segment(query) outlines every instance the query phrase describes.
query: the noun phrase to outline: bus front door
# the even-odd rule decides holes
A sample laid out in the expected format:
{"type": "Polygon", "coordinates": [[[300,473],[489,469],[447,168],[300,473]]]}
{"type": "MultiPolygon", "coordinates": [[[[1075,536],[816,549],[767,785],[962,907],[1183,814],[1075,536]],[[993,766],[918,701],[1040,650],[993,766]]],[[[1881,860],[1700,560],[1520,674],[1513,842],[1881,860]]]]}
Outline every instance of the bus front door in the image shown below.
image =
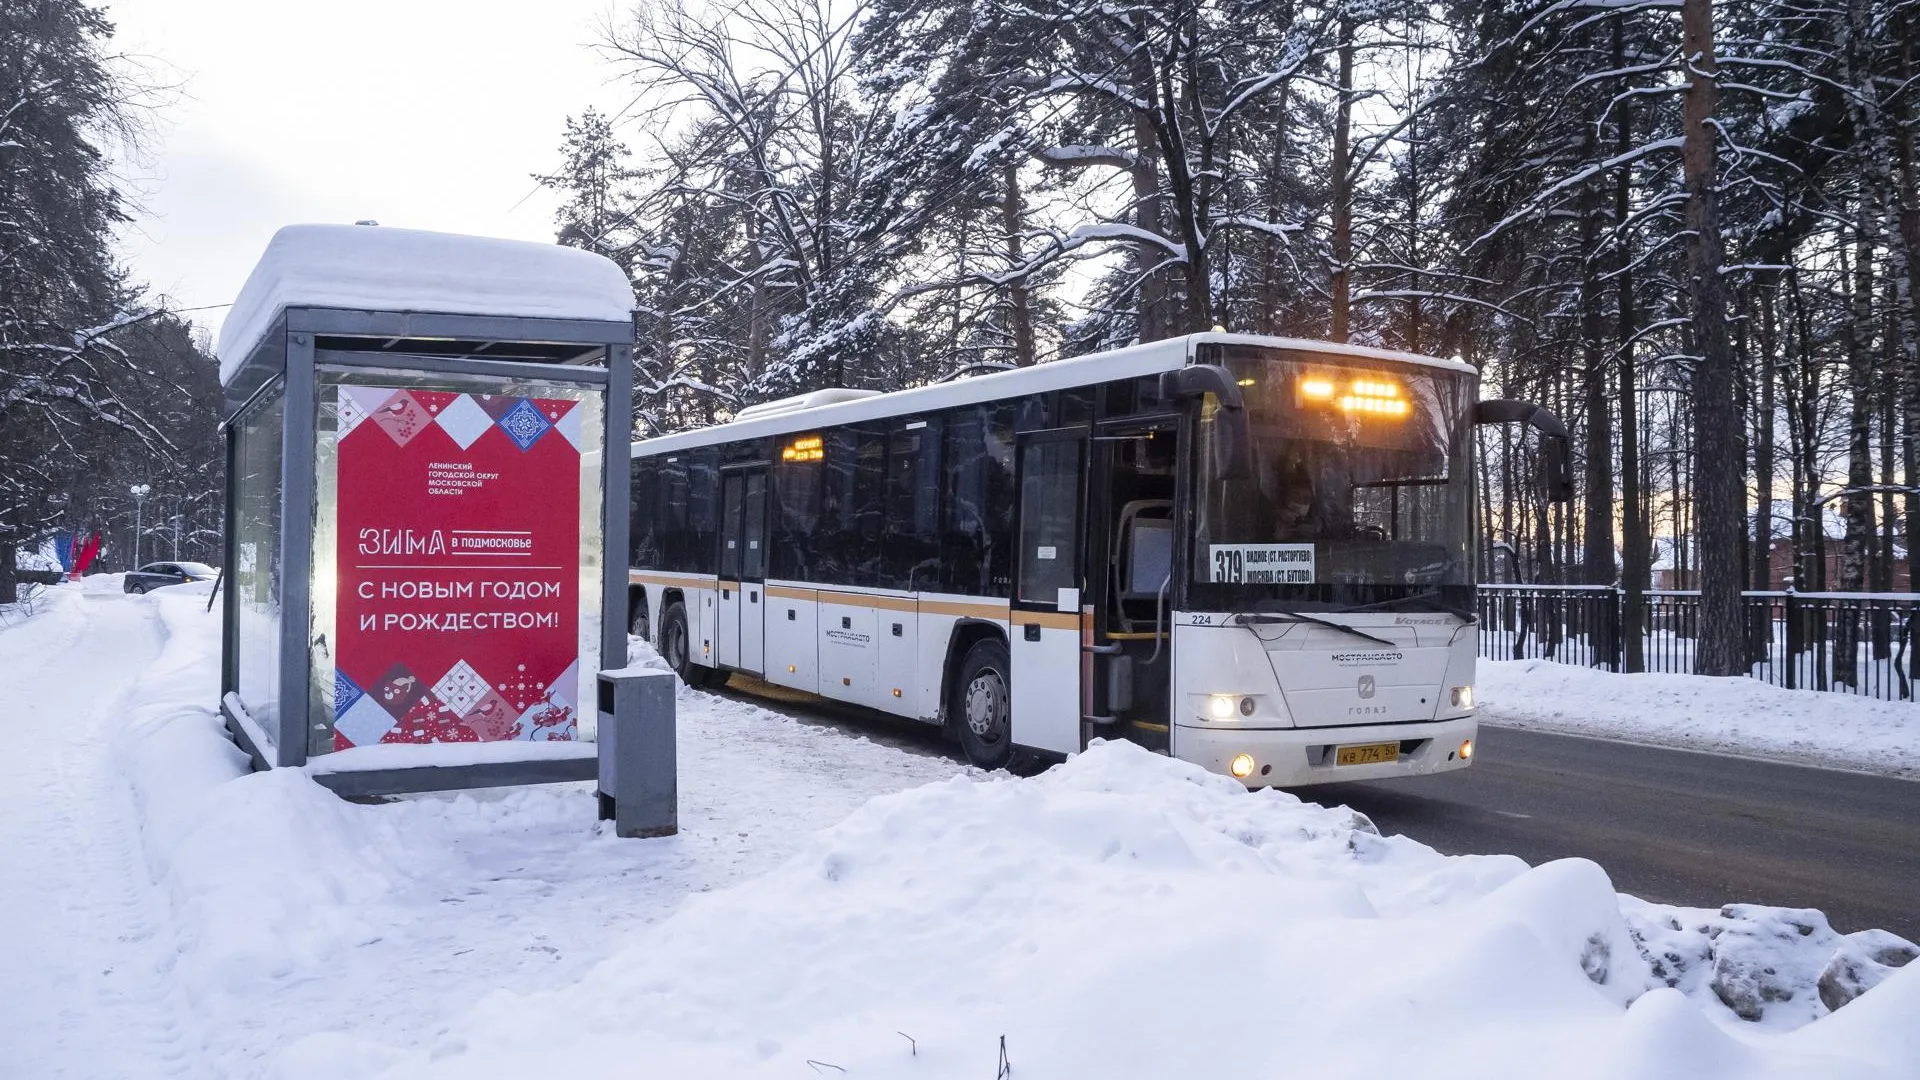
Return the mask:
{"type": "Polygon", "coordinates": [[[722,482],[722,543],[720,567],[717,651],[720,665],[757,674],[763,671],[764,612],[763,594],[766,565],[765,516],[766,472],[762,469],[726,473],[722,482]]]}
{"type": "Polygon", "coordinates": [[[1086,434],[1084,429],[1023,434],[1019,446],[1019,542],[1014,593],[1011,604],[1011,729],[1015,743],[1058,753],[1078,752],[1081,748],[1082,544],[1086,434]]]}

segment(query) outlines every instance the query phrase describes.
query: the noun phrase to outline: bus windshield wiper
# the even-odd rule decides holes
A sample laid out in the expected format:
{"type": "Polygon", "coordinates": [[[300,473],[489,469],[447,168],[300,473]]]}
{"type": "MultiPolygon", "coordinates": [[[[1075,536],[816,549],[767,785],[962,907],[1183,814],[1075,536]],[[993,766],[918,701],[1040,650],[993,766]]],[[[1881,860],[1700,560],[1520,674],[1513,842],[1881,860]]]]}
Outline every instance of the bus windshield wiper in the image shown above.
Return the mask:
{"type": "Polygon", "coordinates": [[[1397,643],[1371,634],[1349,625],[1297,612],[1282,614],[1240,614],[1235,617],[1238,624],[1250,627],[1256,623],[1303,623],[1322,626],[1344,632],[1350,635],[1393,648],[1399,648],[1397,643]]]}
{"type": "Polygon", "coordinates": [[[1351,612],[1387,609],[1399,604],[1410,603],[1421,603],[1433,610],[1452,615],[1470,624],[1478,621],[1477,613],[1445,603],[1439,590],[1429,590],[1423,592],[1390,600],[1338,609],[1342,612],[1351,612]]]}

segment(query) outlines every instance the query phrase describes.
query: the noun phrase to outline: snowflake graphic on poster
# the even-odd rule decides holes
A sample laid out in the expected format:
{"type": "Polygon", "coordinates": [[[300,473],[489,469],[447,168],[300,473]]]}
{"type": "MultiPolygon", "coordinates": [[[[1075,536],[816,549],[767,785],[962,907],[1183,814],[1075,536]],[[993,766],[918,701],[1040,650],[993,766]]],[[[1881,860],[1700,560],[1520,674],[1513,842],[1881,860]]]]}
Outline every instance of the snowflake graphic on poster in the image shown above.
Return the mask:
{"type": "Polygon", "coordinates": [[[522,398],[516,401],[496,422],[523,452],[529,450],[553,425],[529,399],[522,398]]]}

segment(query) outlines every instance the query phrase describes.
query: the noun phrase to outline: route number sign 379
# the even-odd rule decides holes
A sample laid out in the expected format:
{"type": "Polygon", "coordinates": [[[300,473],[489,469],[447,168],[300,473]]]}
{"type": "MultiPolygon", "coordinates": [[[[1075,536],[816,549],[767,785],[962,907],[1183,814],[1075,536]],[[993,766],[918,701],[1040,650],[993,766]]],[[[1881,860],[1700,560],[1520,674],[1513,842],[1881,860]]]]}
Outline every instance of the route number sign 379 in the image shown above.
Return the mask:
{"type": "Polygon", "coordinates": [[[1210,581],[1216,583],[1243,584],[1309,584],[1314,581],[1315,571],[1314,544],[1224,545],[1209,545],[1210,581]]]}

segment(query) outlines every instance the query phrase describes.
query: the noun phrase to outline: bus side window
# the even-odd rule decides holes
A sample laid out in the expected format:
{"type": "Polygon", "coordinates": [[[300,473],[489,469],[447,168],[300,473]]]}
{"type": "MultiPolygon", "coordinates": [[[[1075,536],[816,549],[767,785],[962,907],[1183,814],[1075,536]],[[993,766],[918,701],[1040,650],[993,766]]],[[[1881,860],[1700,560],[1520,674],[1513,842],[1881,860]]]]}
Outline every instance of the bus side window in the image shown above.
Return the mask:
{"type": "Polygon", "coordinates": [[[820,499],[822,462],[776,462],[771,471],[773,514],[769,577],[782,580],[815,581],[828,580],[818,576],[816,553],[821,546],[817,530],[820,526],[820,499]]]}
{"type": "Polygon", "coordinates": [[[889,441],[884,552],[889,584],[897,588],[932,591],[940,588],[938,517],[940,489],[940,417],[907,420],[894,430],[889,441]]]}
{"type": "Polygon", "coordinates": [[[1011,402],[997,402],[988,406],[985,450],[987,463],[985,520],[988,546],[982,561],[988,576],[984,595],[1011,596],[1015,541],[1012,534],[1015,502],[1015,445],[1013,407],[1011,402]]]}
{"type": "Polygon", "coordinates": [[[719,451],[718,447],[703,447],[692,451],[692,465],[689,471],[687,499],[688,511],[689,565],[684,569],[699,573],[713,573],[717,570],[719,501],[720,494],[719,451]]]}
{"type": "Polygon", "coordinates": [[[826,434],[823,486],[816,553],[822,583],[872,587],[880,584],[879,566],[885,485],[885,433],[877,426],[859,425],[833,429],[826,434]]]}
{"type": "Polygon", "coordinates": [[[1094,388],[1084,386],[1059,391],[1052,425],[1062,427],[1087,425],[1092,422],[1094,414],[1094,388]]]}
{"type": "Polygon", "coordinates": [[[659,552],[656,545],[655,514],[656,491],[658,476],[658,457],[634,459],[632,466],[630,509],[630,566],[654,568],[659,567],[659,552]]]}
{"type": "Polygon", "coordinates": [[[853,482],[854,510],[852,521],[854,536],[851,554],[853,565],[852,584],[869,587],[899,588],[901,583],[892,580],[886,566],[883,541],[886,516],[887,438],[884,429],[876,425],[859,427],[857,471],[853,482]]]}
{"type": "Polygon", "coordinates": [[[693,569],[691,543],[688,533],[688,459],[685,453],[666,457],[658,466],[659,472],[653,515],[661,553],[661,569],[672,571],[685,571],[693,569]]]}
{"type": "Polygon", "coordinates": [[[944,511],[939,541],[940,589],[953,593],[979,595],[985,593],[985,481],[988,464],[984,457],[986,410],[972,405],[948,411],[944,428],[945,458],[950,464],[944,475],[941,501],[944,511]]]}
{"type": "Polygon", "coordinates": [[[940,588],[965,595],[1005,596],[1010,575],[1011,527],[1013,511],[1014,406],[1008,402],[993,402],[950,409],[944,416],[943,516],[939,526],[940,588]]]}

